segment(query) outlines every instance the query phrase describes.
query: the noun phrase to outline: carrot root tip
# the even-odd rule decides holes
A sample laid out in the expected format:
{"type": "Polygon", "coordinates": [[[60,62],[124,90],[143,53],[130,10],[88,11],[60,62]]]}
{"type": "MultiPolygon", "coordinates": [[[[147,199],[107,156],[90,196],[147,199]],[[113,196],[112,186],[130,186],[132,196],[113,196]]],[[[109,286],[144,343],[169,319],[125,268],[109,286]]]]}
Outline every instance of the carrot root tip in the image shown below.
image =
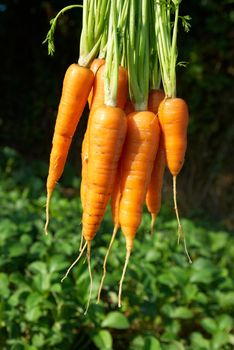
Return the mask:
{"type": "Polygon", "coordinates": [[[52,192],[50,189],[49,191],[47,191],[46,207],[46,220],[44,228],[44,231],[45,235],[48,235],[48,231],[49,219],[49,211],[50,203],[52,192]]]}
{"type": "Polygon", "coordinates": [[[150,227],[151,237],[153,237],[154,232],[154,228],[156,220],[156,215],[155,214],[151,214],[151,226],[150,227]]]}
{"type": "Polygon", "coordinates": [[[122,287],[123,283],[127,268],[131,252],[130,248],[129,250],[128,248],[126,254],[125,262],[121,278],[119,285],[118,301],[118,305],[119,309],[121,307],[122,291],[122,287]]]}
{"type": "Polygon", "coordinates": [[[81,239],[80,243],[79,252],[83,251],[82,250],[83,240],[84,236],[83,238],[83,233],[81,233],[81,239]]]}
{"type": "Polygon", "coordinates": [[[91,248],[91,241],[87,241],[86,244],[87,242],[87,256],[88,268],[90,279],[90,286],[89,295],[86,308],[84,314],[84,315],[88,315],[87,314],[89,307],[91,299],[92,293],[92,287],[93,283],[92,279],[91,262],[90,264],[91,248]]]}
{"type": "Polygon", "coordinates": [[[176,215],[178,226],[178,238],[177,242],[179,245],[180,241],[181,237],[182,237],[184,245],[184,250],[190,264],[192,263],[192,260],[188,252],[185,235],[183,231],[182,225],[181,225],[179,216],[177,204],[177,201],[176,196],[177,198],[176,189],[176,176],[173,176],[173,188],[174,206],[176,215]]]}
{"type": "Polygon", "coordinates": [[[104,259],[103,268],[103,275],[100,284],[98,292],[97,302],[96,303],[98,304],[100,300],[101,293],[104,281],[106,274],[106,268],[107,260],[109,255],[115,238],[118,231],[118,225],[115,225],[111,239],[109,246],[104,259]]]}
{"type": "Polygon", "coordinates": [[[61,284],[64,280],[65,279],[66,279],[68,275],[71,270],[76,264],[80,259],[83,254],[85,249],[87,245],[87,242],[86,242],[77,258],[71,265],[68,269],[66,273],[62,279],[61,280],[61,284]]]}

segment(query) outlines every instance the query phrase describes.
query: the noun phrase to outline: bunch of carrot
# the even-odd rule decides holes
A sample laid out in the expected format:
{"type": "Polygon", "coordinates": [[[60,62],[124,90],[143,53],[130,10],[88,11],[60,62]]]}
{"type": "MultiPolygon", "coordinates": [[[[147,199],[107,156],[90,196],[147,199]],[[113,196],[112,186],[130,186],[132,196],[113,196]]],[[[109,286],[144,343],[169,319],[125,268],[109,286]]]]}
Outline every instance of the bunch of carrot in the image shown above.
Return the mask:
{"type": "MultiPolygon", "coordinates": [[[[120,0],[116,1],[104,0],[88,0],[83,2],[83,24],[80,43],[80,56],[77,64],[72,64],[66,71],[54,132],[47,183],[46,221],[45,228],[46,234],[49,221],[49,208],[51,196],[56,184],[62,175],[73,136],[85,106],[88,101],[90,111],[87,128],[82,145],[82,174],[80,194],[83,211],[82,218],[82,237],[79,256],[66,273],[65,278],[86,249],[91,283],[87,309],[90,301],[92,289],[92,278],[90,261],[91,243],[100,226],[109,201],[111,205],[114,228],[103,266],[103,274],[98,294],[99,302],[106,271],[107,259],[117,232],[120,227],[126,239],[126,259],[119,287],[119,306],[121,306],[122,285],[130,255],[133,248],[134,239],[141,221],[143,207],[145,203],[152,218],[151,232],[153,232],[155,221],[160,209],[162,188],[165,169],[166,165],[173,177],[173,189],[175,210],[178,223],[178,237],[183,239],[186,252],[190,261],[178,213],[176,198],[176,178],[183,165],[187,142],[188,109],[185,100],[176,97],[177,36],[180,0],[120,0]]],[[[74,5],[63,9],[52,22],[51,28],[47,36],[49,50],[53,51],[53,36],[57,19],[64,11],[80,5],[74,5]]]]}

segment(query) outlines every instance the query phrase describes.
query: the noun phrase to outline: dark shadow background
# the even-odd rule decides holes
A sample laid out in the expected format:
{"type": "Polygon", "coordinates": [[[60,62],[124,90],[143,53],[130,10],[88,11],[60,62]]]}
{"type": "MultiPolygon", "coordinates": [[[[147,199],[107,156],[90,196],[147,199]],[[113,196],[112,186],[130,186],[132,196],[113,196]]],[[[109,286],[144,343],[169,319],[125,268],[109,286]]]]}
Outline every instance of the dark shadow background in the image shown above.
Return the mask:
{"type": "MultiPolygon", "coordinates": [[[[181,14],[188,14],[192,17],[190,33],[184,33],[181,28],[179,35],[179,61],[188,61],[187,68],[178,67],[178,96],[183,96],[188,102],[190,110],[189,141],[185,165],[178,179],[179,204],[183,214],[194,219],[215,221],[230,230],[234,229],[234,210],[233,201],[234,183],[233,150],[234,130],[233,115],[234,95],[233,86],[234,64],[234,13],[232,0],[223,0],[216,2],[209,0],[194,1],[190,0],[182,3],[181,14]]],[[[74,9],[63,16],[58,24],[55,36],[56,51],[54,57],[48,57],[46,46],[41,45],[49,28],[49,21],[61,8],[71,3],[67,1],[34,1],[12,0],[10,1],[0,1],[0,91],[0,146],[9,146],[19,151],[28,161],[36,158],[48,162],[54,124],[61,91],[63,76],[67,66],[78,59],[79,49],[79,38],[81,27],[81,9],[74,9]]],[[[80,149],[87,118],[87,109],[75,135],[69,161],[76,173],[80,175],[80,149]]],[[[171,200],[171,180],[168,173],[164,192],[165,200],[171,200]]]]}

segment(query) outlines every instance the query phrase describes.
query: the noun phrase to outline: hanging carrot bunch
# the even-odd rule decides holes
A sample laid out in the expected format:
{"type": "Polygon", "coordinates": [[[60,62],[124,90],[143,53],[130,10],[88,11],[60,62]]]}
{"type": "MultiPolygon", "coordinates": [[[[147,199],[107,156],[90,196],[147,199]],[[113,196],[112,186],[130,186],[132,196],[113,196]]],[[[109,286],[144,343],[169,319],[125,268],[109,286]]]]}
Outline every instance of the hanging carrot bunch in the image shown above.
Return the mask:
{"type": "MultiPolygon", "coordinates": [[[[83,1],[83,16],[79,60],[68,68],[64,77],[62,93],[54,131],[47,183],[47,195],[45,232],[47,233],[49,221],[49,206],[52,193],[63,172],[71,142],[86,103],[90,106],[87,128],[82,144],[81,160],[82,164],[80,196],[83,211],[80,250],[80,254],[67,271],[62,280],[67,277],[71,270],[86,250],[90,282],[90,288],[86,313],[92,296],[91,244],[101,225],[109,202],[111,205],[114,228],[104,260],[102,277],[99,288],[97,300],[99,303],[107,269],[107,261],[118,230],[122,230],[126,243],[126,257],[119,286],[118,305],[121,306],[122,287],[137,231],[141,223],[144,203],[151,215],[151,234],[154,229],[155,221],[161,207],[161,197],[165,168],[168,168],[173,177],[173,197],[178,226],[178,237],[183,239],[185,250],[190,261],[178,212],[176,193],[176,179],[183,165],[187,143],[188,109],[186,102],[176,96],[177,39],[180,0],[121,0],[115,1],[105,0],[83,1]]],[[[53,38],[57,19],[66,11],[82,5],[70,5],[60,11],[51,22],[51,28],[45,40],[48,44],[49,54],[54,52],[53,38]]]]}

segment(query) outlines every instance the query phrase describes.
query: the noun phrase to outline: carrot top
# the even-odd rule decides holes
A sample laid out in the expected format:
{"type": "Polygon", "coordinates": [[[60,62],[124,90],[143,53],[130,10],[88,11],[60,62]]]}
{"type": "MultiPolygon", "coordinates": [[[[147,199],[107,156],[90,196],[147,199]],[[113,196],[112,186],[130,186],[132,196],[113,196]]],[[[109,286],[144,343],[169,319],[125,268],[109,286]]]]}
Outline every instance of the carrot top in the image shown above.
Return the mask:
{"type": "Polygon", "coordinates": [[[166,97],[171,98],[176,97],[176,76],[177,54],[177,41],[178,23],[178,19],[181,18],[182,19],[182,23],[186,31],[188,31],[190,26],[189,22],[190,18],[188,15],[183,17],[179,16],[179,5],[182,0],[165,0],[163,1],[155,1],[154,4],[155,15],[156,17],[155,26],[157,42],[157,48],[160,65],[161,72],[163,85],[166,97]],[[173,16],[174,18],[173,25],[171,25],[171,20],[173,16]]]}
{"type": "Polygon", "coordinates": [[[107,29],[105,29],[109,11],[109,0],[88,0],[83,2],[83,5],[70,5],[63,8],[50,22],[51,26],[43,43],[47,43],[48,47],[48,54],[53,55],[55,51],[54,40],[54,35],[58,19],[62,15],[67,11],[74,8],[83,8],[82,30],[81,34],[80,45],[80,54],[78,62],[79,65],[85,67],[89,67],[94,58],[96,57],[100,49],[102,43],[102,51],[105,46],[106,40],[105,34],[107,29]]]}
{"type": "Polygon", "coordinates": [[[124,63],[123,57],[124,47],[124,35],[126,27],[126,22],[128,14],[128,7],[129,1],[121,0],[117,2],[113,1],[112,0],[110,8],[110,14],[108,31],[107,48],[106,62],[105,69],[105,104],[109,106],[116,106],[117,104],[118,83],[119,73],[120,58],[121,56],[124,63]]]}
{"type": "Polygon", "coordinates": [[[146,110],[147,108],[148,93],[149,87],[149,17],[149,2],[146,0],[138,1],[140,0],[135,0],[130,3],[128,32],[127,33],[127,58],[129,78],[129,87],[130,97],[135,107],[135,110],[146,110]]]}

